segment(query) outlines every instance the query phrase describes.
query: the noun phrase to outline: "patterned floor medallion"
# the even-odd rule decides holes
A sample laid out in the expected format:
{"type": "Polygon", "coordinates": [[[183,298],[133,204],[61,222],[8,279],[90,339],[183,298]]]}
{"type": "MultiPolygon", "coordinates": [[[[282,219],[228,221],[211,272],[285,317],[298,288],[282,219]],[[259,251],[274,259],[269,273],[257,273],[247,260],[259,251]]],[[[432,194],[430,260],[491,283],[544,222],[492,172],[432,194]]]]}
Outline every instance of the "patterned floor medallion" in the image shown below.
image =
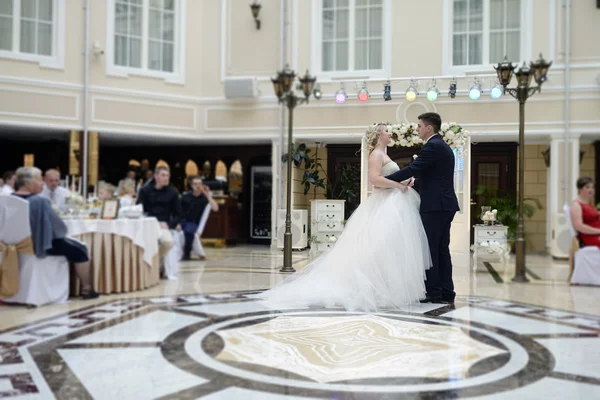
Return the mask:
{"type": "Polygon", "coordinates": [[[149,399],[153,398],[188,399],[261,399],[298,398],[351,399],[474,398],[479,399],[600,398],[600,317],[477,297],[461,297],[455,306],[421,305],[405,310],[391,310],[374,314],[352,313],[337,309],[270,309],[254,299],[252,291],[201,296],[197,295],[112,301],[0,333],[0,398],[47,399],[149,399]]]}

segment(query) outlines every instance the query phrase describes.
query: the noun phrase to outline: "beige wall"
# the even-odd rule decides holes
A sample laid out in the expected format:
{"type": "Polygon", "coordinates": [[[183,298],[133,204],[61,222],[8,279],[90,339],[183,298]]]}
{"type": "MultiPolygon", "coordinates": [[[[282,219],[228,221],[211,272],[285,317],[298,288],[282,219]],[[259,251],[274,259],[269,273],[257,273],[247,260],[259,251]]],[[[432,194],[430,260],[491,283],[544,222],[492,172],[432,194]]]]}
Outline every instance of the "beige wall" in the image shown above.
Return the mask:
{"type": "MultiPolygon", "coordinates": [[[[103,135],[136,135],[143,144],[158,136],[212,143],[218,141],[235,144],[280,141],[281,115],[269,79],[281,66],[281,0],[261,0],[262,29],[256,31],[247,0],[180,0],[185,2],[184,34],[185,64],[182,83],[171,83],[162,78],[135,76],[112,76],[107,66],[107,54],[89,56],[88,128],[103,135]],[[255,100],[235,101],[224,99],[224,78],[256,77],[260,94],[255,100]]],[[[488,93],[494,72],[490,66],[467,72],[449,72],[444,59],[450,21],[445,17],[450,0],[384,0],[390,5],[388,45],[382,50],[391,57],[384,76],[319,76],[323,98],[295,110],[295,141],[308,143],[359,142],[366,125],[376,121],[414,121],[419,113],[427,110],[438,111],[444,119],[458,122],[470,130],[475,142],[516,141],[518,132],[518,104],[508,96],[498,100],[490,99],[488,93]],[[474,103],[466,95],[475,75],[484,77],[484,95],[474,103]],[[413,103],[407,103],[403,95],[412,76],[420,79],[420,97],[413,103]],[[430,78],[436,76],[441,95],[437,102],[431,103],[424,98],[430,78]],[[372,97],[367,104],[356,102],[356,85],[366,79],[372,97]],[[343,105],[334,104],[333,97],[343,81],[350,99],[343,105]],[[450,76],[458,78],[458,97],[452,100],[446,96],[450,76]],[[392,81],[392,102],[382,100],[383,84],[388,78],[392,81]]],[[[43,68],[38,63],[0,58],[0,126],[67,130],[83,128],[84,108],[83,71],[84,13],[80,2],[67,1],[65,10],[64,69],[43,68]]],[[[554,63],[543,91],[528,101],[526,108],[526,141],[531,148],[545,148],[553,136],[561,136],[564,129],[564,11],[561,0],[523,0],[526,5],[526,40],[522,44],[531,60],[541,52],[554,63]]],[[[592,0],[572,1],[570,108],[570,131],[586,143],[600,139],[600,97],[598,81],[600,74],[600,48],[592,38],[600,37],[597,8],[592,0]]],[[[288,0],[288,42],[284,57],[297,72],[314,71],[315,32],[313,0],[288,0]]],[[[98,42],[101,48],[108,49],[111,38],[107,38],[107,0],[91,2],[90,42],[98,42]]],[[[542,197],[544,168],[540,167],[539,151],[528,153],[527,188],[542,197]]],[[[528,230],[537,237],[543,235],[544,219],[528,222],[528,230]]],[[[299,206],[309,206],[296,181],[294,203],[299,206]]],[[[280,170],[275,167],[274,180],[278,181],[280,170]]],[[[587,152],[584,165],[591,166],[587,152]]],[[[279,200],[279,191],[273,196],[279,200]]]]}
{"type": "MultiPolygon", "coordinates": [[[[279,112],[269,79],[281,65],[281,0],[263,0],[261,12],[262,28],[256,31],[246,0],[185,0],[185,71],[183,84],[169,83],[163,79],[132,75],[124,77],[113,76],[107,71],[106,55],[90,55],[90,82],[89,123],[91,129],[106,132],[143,135],[146,141],[154,135],[195,138],[208,141],[219,139],[233,142],[277,139],[280,131],[279,112]],[[224,100],[222,79],[241,76],[257,77],[261,95],[254,101],[236,102],[224,100]]],[[[512,99],[490,100],[486,92],[476,104],[466,97],[472,75],[494,74],[491,66],[463,78],[459,73],[459,96],[452,101],[445,96],[449,81],[439,77],[446,73],[444,54],[448,24],[443,0],[413,1],[386,0],[390,5],[391,28],[389,46],[383,50],[391,56],[388,75],[367,83],[373,98],[366,104],[356,104],[356,86],[364,77],[337,78],[319,77],[324,95],[322,100],[296,109],[296,135],[302,139],[317,138],[329,141],[357,140],[367,124],[380,120],[414,120],[423,109],[437,110],[447,119],[467,124],[477,141],[514,140],[517,133],[516,103],[512,99]],[[409,77],[420,77],[420,98],[412,105],[402,101],[409,77]],[[433,104],[422,98],[432,76],[438,76],[437,85],[443,95],[433,104]],[[351,99],[343,107],[333,103],[332,98],[342,80],[351,99]],[[392,81],[393,102],[384,103],[381,97],[383,82],[389,77],[392,81]],[[414,26],[408,35],[405,25],[394,22],[414,15],[414,26]]],[[[63,69],[44,68],[33,62],[0,59],[0,82],[3,92],[0,108],[0,124],[65,129],[81,128],[83,124],[83,10],[79,3],[66,2],[65,21],[65,60],[63,69]],[[52,109],[43,109],[39,103],[52,103],[52,109]]],[[[557,0],[525,0],[529,23],[525,26],[530,39],[522,45],[531,50],[528,58],[535,58],[540,51],[555,61],[543,93],[530,100],[527,107],[528,137],[530,141],[543,141],[560,131],[557,126],[562,120],[564,28],[562,2],[557,0]]],[[[573,1],[571,95],[573,128],[586,137],[599,134],[597,111],[600,105],[596,79],[600,71],[600,49],[588,38],[600,36],[600,24],[595,23],[596,10],[592,1],[573,1]]],[[[315,33],[313,0],[289,0],[289,13],[287,61],[300,73],[315,68],[312,64],[315,33]]],[[[90,41],[107,50],[107,1],[91,1],[90,41]]],[[[492,79],[485,78],[484,89],[488,89],[492,79]]]]}

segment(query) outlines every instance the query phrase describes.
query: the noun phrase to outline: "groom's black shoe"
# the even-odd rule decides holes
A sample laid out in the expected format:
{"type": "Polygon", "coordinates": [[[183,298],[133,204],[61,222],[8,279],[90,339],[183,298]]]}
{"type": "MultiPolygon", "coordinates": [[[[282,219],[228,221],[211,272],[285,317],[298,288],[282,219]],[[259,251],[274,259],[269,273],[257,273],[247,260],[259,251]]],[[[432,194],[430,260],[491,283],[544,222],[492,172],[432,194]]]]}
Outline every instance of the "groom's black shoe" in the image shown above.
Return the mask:
{"type": "Polygon", "coordinates": [[[455,301],[454,298],[455,297],[442,296],[441,301],[445,304],[453,305],[455,301]]]}
{"type": "Polygon", "coordinates": [[[442,303],[442,298],[440,297],[431,297],[427,296],[425,299],[421,299],[420,302],[421,303],[442,303]]]}

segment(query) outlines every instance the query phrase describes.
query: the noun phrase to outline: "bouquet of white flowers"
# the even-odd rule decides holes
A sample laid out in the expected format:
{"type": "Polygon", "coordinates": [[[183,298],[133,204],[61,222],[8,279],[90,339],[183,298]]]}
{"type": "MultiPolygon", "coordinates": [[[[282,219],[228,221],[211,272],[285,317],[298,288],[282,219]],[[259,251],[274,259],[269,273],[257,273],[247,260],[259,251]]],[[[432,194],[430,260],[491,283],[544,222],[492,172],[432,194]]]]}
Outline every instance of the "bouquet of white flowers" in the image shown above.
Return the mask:
{"type": "MultiPolygon", "coordinates": [[[[391,142],[387,145],[391,147],[397,146],[400,147],[415,147],[420,146],[424,143],[419,137],[416,131],[417,124],[400,123],[400,124],[391,125],[391,142]]],[[[451,122],[449,123],[442,123],[439,135],[451,148],[463,151],[468,141],[468,137],[470,133],[455,122],[451,122]]]]}
{"type": "Polygon", "coordinates": [[[86,202],[80,194],[76,192],[70,192],[65,198],[65,206],[69,209],[68,213],[71,215],[77,215],[81,209],[81,208],[85,206],[86,202]]]}
{"type": "Polygon", "coordinates": [[[492,225],[495,220],[496,222],[497,209],[494,209],[490,211],[486,211],[481,217],[483,222],[487,224],[492,225]]]}

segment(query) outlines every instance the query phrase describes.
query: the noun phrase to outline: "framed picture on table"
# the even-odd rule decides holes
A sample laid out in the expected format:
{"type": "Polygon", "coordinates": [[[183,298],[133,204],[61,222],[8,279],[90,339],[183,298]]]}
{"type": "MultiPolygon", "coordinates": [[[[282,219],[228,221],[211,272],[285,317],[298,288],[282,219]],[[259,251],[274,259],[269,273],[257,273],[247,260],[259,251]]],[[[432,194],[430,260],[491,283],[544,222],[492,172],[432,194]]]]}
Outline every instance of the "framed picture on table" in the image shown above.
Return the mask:
{"type": "Polygon", "coordinates": [[[100,219],[109,220],[116,219],[118,216],[119,207],[120,203],[118,199],[108,199],[103,201],[100,219]]]}

